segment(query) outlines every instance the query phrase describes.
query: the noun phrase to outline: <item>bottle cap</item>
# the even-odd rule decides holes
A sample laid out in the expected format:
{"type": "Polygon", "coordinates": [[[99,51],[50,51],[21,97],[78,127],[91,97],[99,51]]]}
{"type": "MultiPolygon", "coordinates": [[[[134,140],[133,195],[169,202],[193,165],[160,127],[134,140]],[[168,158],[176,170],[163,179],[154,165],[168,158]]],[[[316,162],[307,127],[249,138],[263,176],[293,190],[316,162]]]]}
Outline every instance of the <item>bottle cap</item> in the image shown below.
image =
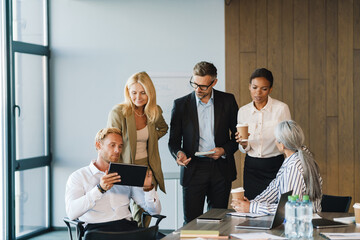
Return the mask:
{"type": "Polygon", "coordinates": [[[304,195],[303,197],[303,201],[309,201],[309,195],[304,195]]]}
{"type": "Polygon", "coordinates": [[[292,196],[296,199],[294,200],[297,200],[299,199],[299,195],[294,195],[292,196]]]}

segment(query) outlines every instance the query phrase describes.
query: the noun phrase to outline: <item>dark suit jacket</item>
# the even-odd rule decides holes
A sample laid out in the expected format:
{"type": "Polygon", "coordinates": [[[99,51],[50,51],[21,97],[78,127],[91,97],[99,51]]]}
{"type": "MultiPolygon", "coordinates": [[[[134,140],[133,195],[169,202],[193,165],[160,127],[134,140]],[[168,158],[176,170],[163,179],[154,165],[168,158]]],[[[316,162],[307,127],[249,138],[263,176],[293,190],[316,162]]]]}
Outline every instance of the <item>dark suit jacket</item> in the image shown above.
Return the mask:
{"type": "MultiPolygon", "coordinates": [[[[192,93],[181,98],[175,100],[173,106],[170,126],[169,149],[172,155],[176,159],[177,151],[183,151],[189,159],[190,156],[192,159],[187,166],[187,168],[181,167],[180,183],[183,187],[189,185],[193,173],[196,168],[198,158],[194,156],[195,152],[198,151],[199,143],[199,125],[196,101],[195,92],[192,93]]],[[[238,145],[235,140],[235,134],[236,130],[238,106],[234,97],[232,94],[222,92],[214,89],[214,122],[215,146],[224,148],[225,152],[225,158],[219,158],[216,162],[219,170],[228,181],[232,181],[236,179],[236,168],[233,154],[237,151],[238,145]]]]}

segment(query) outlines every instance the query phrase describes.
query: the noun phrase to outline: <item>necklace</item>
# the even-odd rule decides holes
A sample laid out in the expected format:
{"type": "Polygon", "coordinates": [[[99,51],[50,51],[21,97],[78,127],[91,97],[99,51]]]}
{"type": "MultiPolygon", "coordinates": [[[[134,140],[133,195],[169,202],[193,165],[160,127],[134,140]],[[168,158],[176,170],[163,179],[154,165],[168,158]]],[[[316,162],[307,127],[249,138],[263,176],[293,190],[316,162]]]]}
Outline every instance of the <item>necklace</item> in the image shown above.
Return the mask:
{"type": "Polygon", "coordinates": [[[137,110],[134,110],[135,114],[140,117],[143,117],[145,115],[145,111],[143,114],[139,114],[135,111],[137,110]]]}

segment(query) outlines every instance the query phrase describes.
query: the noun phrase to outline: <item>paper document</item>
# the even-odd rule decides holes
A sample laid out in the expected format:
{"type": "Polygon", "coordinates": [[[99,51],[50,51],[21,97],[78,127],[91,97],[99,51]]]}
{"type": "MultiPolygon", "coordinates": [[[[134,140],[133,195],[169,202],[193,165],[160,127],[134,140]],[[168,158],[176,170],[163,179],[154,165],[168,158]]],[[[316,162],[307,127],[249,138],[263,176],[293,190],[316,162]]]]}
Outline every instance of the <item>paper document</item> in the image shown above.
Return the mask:
{"type": "Polygon", "coordinates": [[[246,240],[257,239],[286,239],[285,237],[281,237],[276,235],[270,234],[263,232],[256,232],[252,233],[241,233],[231,234],[229,235],[235,238],[246,240]]]}
{"type": "Polygon", "coordinates": [[[355,216],[351,216],[353,217],[343,217],[333,218],[333,220],[339,222],[347,224],[350,224],[355,223],[355,216]]]}
{"type": "Polygon", "coordinates": [[[267,216],[267,214],[263,214],[249,213],[243,213],[235,212],[231,212],[226,214],[229,215],[239,217],[247,217],[254,218],[258,217],[267,216]]]}
{"type": "Polygon", "coordinates": [[[322,232],[319,234],[329,239],[360,239],[360,232],[358,233],[332,233],[322,232]]]}
{"type": "Polygon", "coordinates": [[[208,155],[213,154],[216,152],[214,151],[208,151],[206,152],[197,152],[196,151],[195,156],[204,156],[208,155]]]}

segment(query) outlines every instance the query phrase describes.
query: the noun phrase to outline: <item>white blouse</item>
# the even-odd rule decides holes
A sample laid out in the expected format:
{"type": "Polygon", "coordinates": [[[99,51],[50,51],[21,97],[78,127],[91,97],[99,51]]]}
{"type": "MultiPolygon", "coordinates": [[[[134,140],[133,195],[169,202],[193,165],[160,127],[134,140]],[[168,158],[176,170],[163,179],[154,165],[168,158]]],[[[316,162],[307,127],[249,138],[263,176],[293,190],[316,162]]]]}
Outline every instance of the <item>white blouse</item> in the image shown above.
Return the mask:
{"type": "Polygon", "coordinates": [[[249,127],[248,130],[250,134],[248,141],[248,145],[245,150],[239,143],[239,148],[241,152],[246,153],[252,157],[263,158],[267,158],[276,156],[281,154],[278,150],[275,143],[275,137],[274,132],[276,125],[282,121],[287,120],[291,120],[290,111],[288,105],[280,101],[273,99],[269,96],[267,104],[260,110],[256,109],[253,102],[250,103],[240,108],[238,112],[238,123],[242,124],[247,123],[249,127]]]}

